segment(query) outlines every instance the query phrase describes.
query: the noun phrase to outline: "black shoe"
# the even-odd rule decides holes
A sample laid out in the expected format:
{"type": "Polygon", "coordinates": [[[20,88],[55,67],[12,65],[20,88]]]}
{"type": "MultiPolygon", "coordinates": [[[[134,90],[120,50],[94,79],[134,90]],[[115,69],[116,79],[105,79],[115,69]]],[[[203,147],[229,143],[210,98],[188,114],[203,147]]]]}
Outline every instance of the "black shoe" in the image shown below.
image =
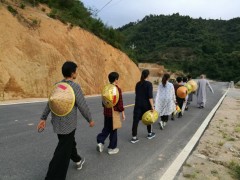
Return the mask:
{"type": "Polygon", "coordinates": [[[178,114],[178,118],[182,118],[182,114],[178,114]]]}
{"type": "Polygon", "coordinates": [[[185,111],[188,111],[188,107],[185,107],[185,111]]]}
{"type": "Polygon", "coordinates": [[[155,133],[153,131],[151,134],[146,137],[149,139],[151,139],[155,137],[155,133]]]}
{"type": "Polygon", "coordinates": [[[140,140],[138,138],[134,138],[136,139],[132,138],[130,142],[133,143],[133,144],[138,142],[140,140]]]}
{"type": "Polygon", "coordinates": [[[173,122],[175,120],[174,116],[172,116],[171,119],[173,122]]]}

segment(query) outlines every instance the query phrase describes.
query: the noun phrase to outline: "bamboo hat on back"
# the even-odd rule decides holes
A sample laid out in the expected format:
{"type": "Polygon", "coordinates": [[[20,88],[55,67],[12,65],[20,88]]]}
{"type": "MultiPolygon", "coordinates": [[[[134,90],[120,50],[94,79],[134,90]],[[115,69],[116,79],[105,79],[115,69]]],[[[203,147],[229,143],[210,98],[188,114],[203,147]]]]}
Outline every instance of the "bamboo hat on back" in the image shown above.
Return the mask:
{"type": "Polygon", "coordinates": [[[112,84],[109,84],[105,85],[102,91],[102,101],[105,107],[110,108],[116,105],[119,99],[119,94],[118,90],[116,86],[112,84]]]}
{"type": "Polygon", "coordinates": [[[60,116],[65,116],[70,113],[75,103],[75,96],[74,92],[72,88],[69,84],[62,82],[55,84],[54,86],[51,93],[49,97],[49,106],[51,110],[55,115],[60,116]]]}
{"type": "Polygon", "coordinates": [[[194,80],[190,80],[189,82],[188,80],[188,85],[189,83],[192,87],[192,92],[194,92],[198,89],[198,85],[197,84],[194,80]]]}

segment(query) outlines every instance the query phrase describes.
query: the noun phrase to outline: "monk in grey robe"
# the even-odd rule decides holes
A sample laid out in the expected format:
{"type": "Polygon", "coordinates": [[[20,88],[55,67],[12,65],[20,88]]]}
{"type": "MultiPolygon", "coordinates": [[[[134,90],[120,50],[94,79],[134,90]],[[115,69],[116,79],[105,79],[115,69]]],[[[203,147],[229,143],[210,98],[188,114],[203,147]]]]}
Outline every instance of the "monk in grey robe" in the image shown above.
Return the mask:
{"type": "Polygon", "coordinates": [[[208,85],[208,87],[213,94],[214,92],[211,86],[212,85],[210,85],[208,80],[206,80],[204,75],[199,76],[202,78],[198,81],[197,97],[197,104],[199,108],[204,108],[206,103],[206,88],[208,85]]]}

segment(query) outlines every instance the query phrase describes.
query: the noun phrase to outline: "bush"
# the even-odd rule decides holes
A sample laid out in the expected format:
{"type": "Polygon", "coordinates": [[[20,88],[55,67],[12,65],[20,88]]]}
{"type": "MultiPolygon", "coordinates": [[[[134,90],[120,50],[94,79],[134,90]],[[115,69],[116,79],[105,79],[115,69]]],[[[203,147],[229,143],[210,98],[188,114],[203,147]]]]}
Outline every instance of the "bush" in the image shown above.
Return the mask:
{"type": "Polygon", "coordinates": [[[15,9],[10,5],[7,6],[8,11],[12,13],[14,16],[18,14],[18,11],[15,9]]]}
{"type": "Polygon", "coordinates": [[[236,179],[240,179],[240,166],[237,162],[233,161],[231,161],[228,166],[231,171],[233,175],[236,179]]]}
{"type": "Polygon", "coordinates": [[[20,6],[21,9],[25,9],[25,4],[21,3],[20,6]]]}

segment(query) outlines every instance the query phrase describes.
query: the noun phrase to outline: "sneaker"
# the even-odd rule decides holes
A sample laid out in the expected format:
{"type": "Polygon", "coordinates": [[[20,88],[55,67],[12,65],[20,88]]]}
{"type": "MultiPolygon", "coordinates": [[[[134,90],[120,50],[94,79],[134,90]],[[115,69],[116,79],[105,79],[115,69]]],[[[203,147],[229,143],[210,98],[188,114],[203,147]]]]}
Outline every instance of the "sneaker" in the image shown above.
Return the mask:
{"type": "Polygon", "coordinates": [[[133,143],[133,144],[138,142],[140,140],[137,138],[132,138],[130,142],[133,143]]]}
{"type": "Polygon", "coordinates": [[[163,122],[163,126],[165,127],[167,123],[165,122],[163,122]]]}
{"type": "Polygon", "coordinates": [[[104,146],[102,143],[98,143],[97,146],[97,151],[99,152],[103,152],[104,146]]]}
{"type": "Polygon", "coordinates": [[[153,132],[150,134],[148,134],[147,138],[150,139],[154,138],[155,137],[155,133],[153,132]]]}
{"type": "Polygon", "coordinates": [[[85,162],[85,158],[83,158],[78,162],[76,163],[77,169],[77,170],[81,170],[83,165],[85,162]]]}
{"type": "Polygon", "coordinates": [[[165,129],[164,128],[162,120],[161,122],[160,120],[159,125],[161,130],[165,129]]]}
{"type": "Polygon", "coordinates": [[[117,154],[119,152],[119,148],[114,148],[116,149],[108,149],[108,154],[112,155],[113,154],[117,154]]]}
{"type": "Polygon", "coordinates": [[[171,116],[171,120],[174,121],[175,120],[174,116],[171,116]]]}

